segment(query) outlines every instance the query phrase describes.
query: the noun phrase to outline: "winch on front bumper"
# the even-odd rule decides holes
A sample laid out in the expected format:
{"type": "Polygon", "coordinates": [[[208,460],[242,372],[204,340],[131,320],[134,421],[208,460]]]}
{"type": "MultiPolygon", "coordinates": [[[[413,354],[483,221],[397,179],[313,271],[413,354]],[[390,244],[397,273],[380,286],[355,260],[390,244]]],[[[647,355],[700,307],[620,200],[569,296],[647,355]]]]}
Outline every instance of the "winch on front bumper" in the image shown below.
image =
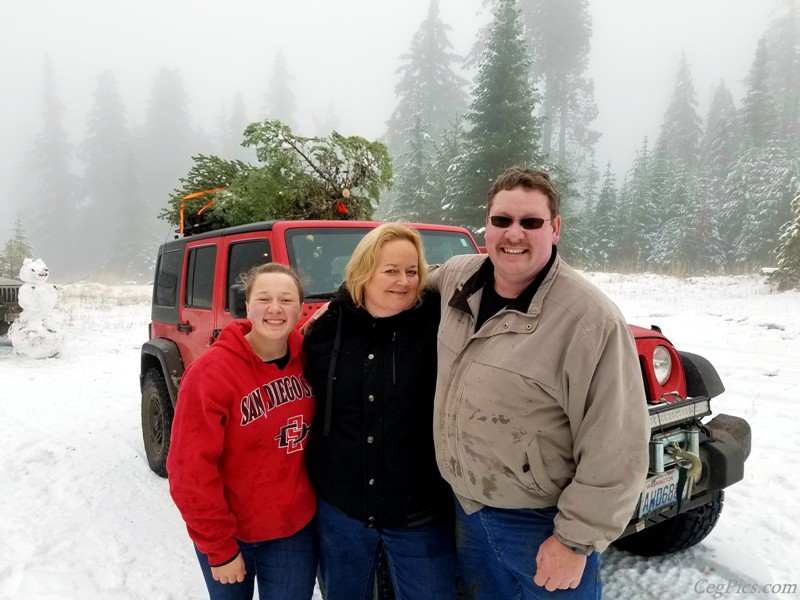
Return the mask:
{"type": "Polygon", "coordinates": [[[724,391],[724,386],[712,364],[701,356],[680,352],[680,360],[686,383],[685,397],[673,392],[661,396],[660,401],[649,404],[651,435],[649,446],[649,474],[629,525],[615,543],[617,547],[642,555],[666,554],[693,546],[710,533],[717,521],[722,508],[725,488],[743,479],[745,462],[751,450],[751,428],[744,419],[726,414],[719,414],[705,424],[702,419],[711,415],[711,399],[724,391]]]}

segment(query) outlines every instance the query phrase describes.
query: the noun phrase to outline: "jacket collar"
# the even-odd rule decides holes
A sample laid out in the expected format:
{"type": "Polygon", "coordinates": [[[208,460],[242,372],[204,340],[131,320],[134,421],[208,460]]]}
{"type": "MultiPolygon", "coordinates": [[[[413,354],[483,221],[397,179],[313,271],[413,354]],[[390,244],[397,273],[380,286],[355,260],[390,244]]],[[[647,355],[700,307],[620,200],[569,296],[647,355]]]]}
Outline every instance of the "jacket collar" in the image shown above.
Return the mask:
{"type": "MultiPolygon", "coordinates": [[[[494,266],[488,255],[477,271],[470,276],[459,289],[454,292],[448,304],[451,307],[473,316],[472,310],[469,304],[469,297],[482,290],[486,284],[494,284],[494,266]]],[[[553,244],[550,259],[531,283],[524,291],[508,305],[508,309],[527,313],[534,296],[551,270],[557,258],[557,247],[553,244]]]]}

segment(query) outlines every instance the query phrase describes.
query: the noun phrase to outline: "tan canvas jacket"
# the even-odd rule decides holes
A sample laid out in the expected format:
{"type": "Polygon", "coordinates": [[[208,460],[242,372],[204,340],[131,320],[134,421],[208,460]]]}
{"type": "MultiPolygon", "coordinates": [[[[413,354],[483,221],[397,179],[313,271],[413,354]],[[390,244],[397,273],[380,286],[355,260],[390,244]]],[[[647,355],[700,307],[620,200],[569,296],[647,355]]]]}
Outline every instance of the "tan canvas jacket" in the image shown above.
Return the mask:
{"type": "Polygon", "coordinates": [[[443,311],[438,334],[438,376],[435,404],[434,433],[437,459],[442,475],[450,484],[468,514],[486,505],[499,508],[538,508],[556,506],[555,534],[563,543],[600,552],[622,532],[632,515],[647,472],[649,425],[640,368],[632,334],[618,308],[598,289],[557,257],[525,313],[506,308],[487,320],[477,333],[473,330],[482,291],[478,290],[467,299],[472,315],[452,306],[453,298],[488,257],[471,255],[454,257],[431,273],[430,285],[442,294],[443,311]]]}

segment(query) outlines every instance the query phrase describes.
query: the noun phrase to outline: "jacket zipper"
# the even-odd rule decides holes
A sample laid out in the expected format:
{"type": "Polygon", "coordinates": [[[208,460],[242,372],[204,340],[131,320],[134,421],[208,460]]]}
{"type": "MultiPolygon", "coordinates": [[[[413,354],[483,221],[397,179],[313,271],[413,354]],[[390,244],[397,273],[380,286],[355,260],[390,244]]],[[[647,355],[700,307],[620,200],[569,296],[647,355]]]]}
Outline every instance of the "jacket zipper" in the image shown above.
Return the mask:
{"type": "Polygon", "coordinates": [[[395,362],[396,354],[396,332],[393,332],[392,341],[392,382],[393,386],[396,386],[396,366],[395,362]]]}

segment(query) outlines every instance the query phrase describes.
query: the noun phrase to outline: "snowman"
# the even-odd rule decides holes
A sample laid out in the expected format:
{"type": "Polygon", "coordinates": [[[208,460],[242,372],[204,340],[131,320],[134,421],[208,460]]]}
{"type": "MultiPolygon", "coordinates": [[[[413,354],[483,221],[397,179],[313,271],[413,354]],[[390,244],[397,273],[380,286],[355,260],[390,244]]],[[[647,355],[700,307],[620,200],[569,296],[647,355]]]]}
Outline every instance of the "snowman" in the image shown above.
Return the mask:
{"type": "Polygon", "coordinates": [[[18,277],[25,283],[20,288],[18,301],[22,311],[17,319],[10,327],[8,336],[16,353],[33,358],[50,358],[58,355],[63,337],[57,318],[53,312],[57,299],[55,287],[47,282],[50,271],[41,259],[33,260],[25,258],[18,277]]]}

